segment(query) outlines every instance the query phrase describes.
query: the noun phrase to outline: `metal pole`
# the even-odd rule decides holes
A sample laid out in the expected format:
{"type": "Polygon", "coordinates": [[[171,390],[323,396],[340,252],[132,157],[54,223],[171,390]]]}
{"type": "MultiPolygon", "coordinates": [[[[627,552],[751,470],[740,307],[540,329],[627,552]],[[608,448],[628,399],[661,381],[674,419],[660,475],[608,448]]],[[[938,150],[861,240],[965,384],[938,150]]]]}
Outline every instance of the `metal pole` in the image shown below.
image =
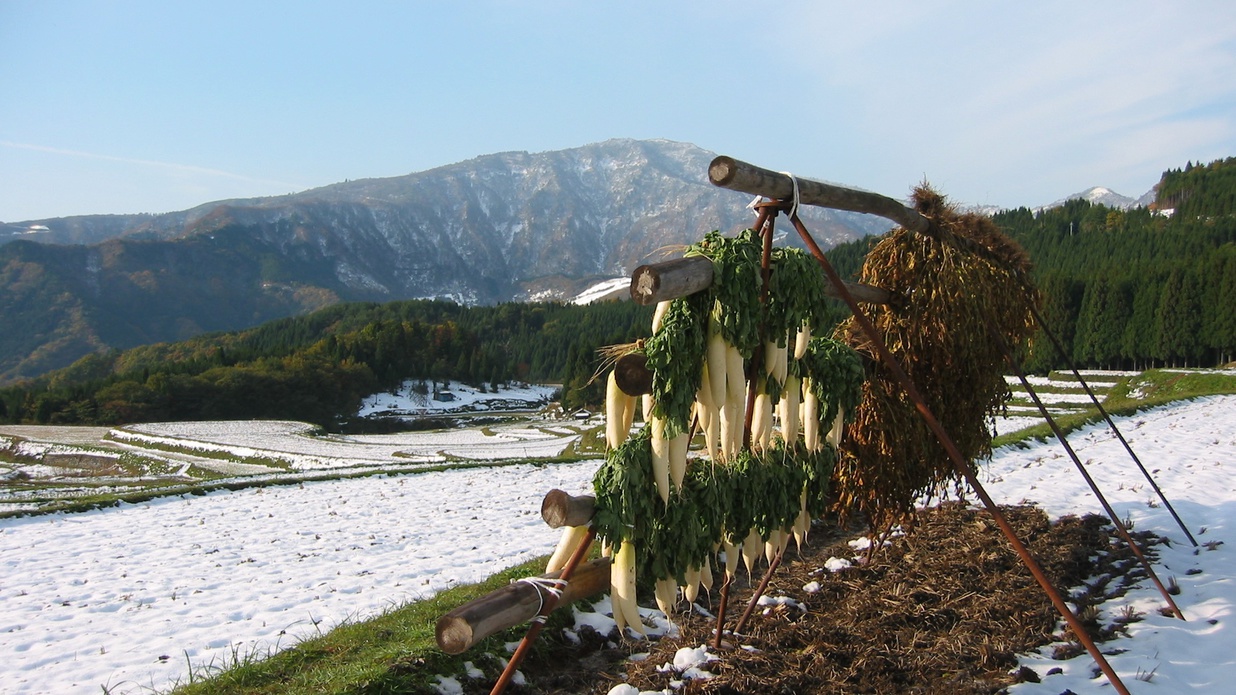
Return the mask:
{"type": "Polygon", "coordinates": [[[1058,339],[1048,326],[1038,310],[1032,307],[1033,315],[1038,325],[1047,336],[1082,386],[1106,421],[1108,425],[1159,497],[1180,528],[1194,547],[1199,547],[1197,542],[1171,504],[1124,437],[1107,411],[1085,381],[1058,339]]]}
{"type": "Polygon", "coordinates": [[[1007,363],[1027,391],[1051,429],[1070,457],[1092,491],[1101,504],[1120,535],[1135,555],[1177,617],[1185,621],[1183,614],[1157,576],[1150,564],[1129,534],[1126,528],[1097,485],[1030,383],[1008,345],[991,320],[990,315],[985,312],[984,316],[989,332],[1001,350],[1007,363]]]}

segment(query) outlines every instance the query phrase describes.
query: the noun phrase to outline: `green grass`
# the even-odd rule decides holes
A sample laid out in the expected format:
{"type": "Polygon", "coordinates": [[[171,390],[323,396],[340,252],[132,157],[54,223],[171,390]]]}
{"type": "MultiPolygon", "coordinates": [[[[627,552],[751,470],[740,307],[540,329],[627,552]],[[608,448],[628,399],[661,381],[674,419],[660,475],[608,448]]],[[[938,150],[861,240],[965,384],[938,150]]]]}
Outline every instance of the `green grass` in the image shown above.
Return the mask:
{"type": "MultiPolygon", "coordinates": [[[[498,658],[510,658],[504,644],[520,640],[527,626],[519,626],[493,635],[462,655],[449,656],[437,648],[434,631],[437,620],[446,612],[508,584],[512,580],[543,572],[545,557],[502,571],[479,583],[452,588],[423,601],[408,604],[369,620],[344,623],[321,635],[271,655],[233,653],[224,664],[198,665],[190,677],[170,691],[176,695],[341,694],[371,695],[437,693],[433,687],[439,674],[463,678],[465,661],[472,661],[492,681],[500,671],[498,658]]],[[[559,610],[537,642],[547,646],[567,623],[569,611],[559,610]]]]}

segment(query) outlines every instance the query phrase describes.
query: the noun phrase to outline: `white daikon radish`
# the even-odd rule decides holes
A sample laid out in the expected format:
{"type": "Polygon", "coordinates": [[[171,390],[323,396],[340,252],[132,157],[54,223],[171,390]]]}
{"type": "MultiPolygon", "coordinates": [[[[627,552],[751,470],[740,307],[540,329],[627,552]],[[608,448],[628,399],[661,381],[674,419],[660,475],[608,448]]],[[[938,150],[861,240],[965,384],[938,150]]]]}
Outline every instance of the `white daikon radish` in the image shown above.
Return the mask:
{"type": "Polygon", "coordinates": [[[770,377],[774,377],[777,372],[778,354],[778,348],[774,340],[766,340],[763,344],[763,352],[764,374],[770,377]]]}
{"type": "Polygon", "coordinates": [[[772,409],[771,400],[766,393],[758,393],[755,399],[752,417],[751,436],[752,446],[766,451],[771,441],[772,419],[772,409]]]}
{"type": "Polygon", "coordinates": [[[606,390],[606,437],[607,445],[612,449],[616,448],[624,442],[630,429],[629,425],[623,430],[623,423],[627,421],[625,411],[628,399],[618,386],[616,381],[615,372],[611,371],[608,376],[606,390]]]}
{"type": "Polygon", "coordinates": [[[755,529],[751,529],[749,533],[742,543],[742,559],[750,576],[763,550],[763,540],[760,535],[755,529]]]}
{"type": "Polygon", "coordinates": [[[641,403],[642,416],[645,423],[650,423],[652,418],[655,404],[655,401],[651,393],[647,394],[643,394],[640,399],[641,403]]]}
{"type": "Polygon", "coordinates": [[[673,578],[657,579],[654,588],[655,599],[659,609],[669,618],[673,612],[677,601],[677,587],[673,578]]]}
{"type": "Polygon", "coordinates": [[[708,367],[709,383],[712,393],[713,402],[718,409],[725,402],[727,395],[726,385],[727,373],[727,345],[719,330],[714,330],[711,326],[716,323],[714,321],[710,323],[710,330],[706,347],[706,362],[708,367]]]}
{"type": "Polygon", "coordinates": [[[700,584],[700,571],[698,567],[691,567],[685,573],[685,577],[686,583],[683,587],[683,596],[688,604],[694,603],[699,594],[700,584]]]}
{"type": "Polygon", "coordinates": [[[640,617],[636,597],[636,558],[634,544],[625,540],[621,545],[611,566],[611,602],[613,606],[613,616],[619,627],[620,635],[625,627],[630,627],[642,635],[647,635],[640,617]]]}
{"type": "Polygon", "coordinates": [[[804,320],[795,337],[794,346],[794,359],[801,360],[808,351],[812,335],[810,323],[804,320]]]}
{"type": "Polygon", "coordinates": [[[800,404],[800,378],[789,375],[782,389],[781,412],[782,434],[787,446],[791,445],[797,442],[799,432],[800,404]]]}
{"type": "Polygon", "coordinates": [[[804,445],[809,452],[817,452],[821,444],[820,435],[820,424],[819,399],[811,389],[810,380],[804,379],[802,383],[803,398],[802,407],[802,422],[804,445]]]}
{"type": "Polygon", "coordinates": [[[670,305],[670,301],[661,301],[655,306],[652,322],[652,334],[654,335],[659,331],[665,315],[668,310],[670,305]]]}
{"type": "Polygon", "coordinates": [[[827,438],[828,443],[832,445],[834,448],[838,448],[841,442],[845,426],[844,415],[843,409],[839,408],[827,438]]]}
{"type": "Polygon", "coordinates": [[[675,489],[682,490],[687,468],[687,456],[689,445],[689,433],[682,433],[669,440],[669,475],[675,489]]]}
{"type": "Polygon", "coordinates": [[[712,568],[712,554],[705,555],[704,563],[700,570],[700,584],[706,592],[711,590],[714,584],[714,580],[712,568]]]}
{"type": "Polygon", "coordinates": [[[668,504],[670,489],[670,442],[665,436],[665,420],[654,416],[651,421],[650,443],[651,447],[651,457],[654,479],[659,494],[664,503],[668,504]]]}
{"type": "Polygon", "coordinates": [[[724,554],[724,559],[725,571],[727,578],[731,580],[736,577],[736,573],[740,556],[740,549],[736,543],[727,536],[722,545],[724,554]]]}
{"type": "Polygon", "coordinates": [[[788,372],[788,357],[790,344],[787,339],[787,347],[775,347],[776,361],[775,366],[774,377],[779,384],[784,384],[786,380],[788,372]]]}
{"type": "Polygon", "coordinates": [[[588,524],[573,526],[564,527],[558,543],[546,566],[546,573],[557,572],[564,567],[587,534],[588,524]]]}

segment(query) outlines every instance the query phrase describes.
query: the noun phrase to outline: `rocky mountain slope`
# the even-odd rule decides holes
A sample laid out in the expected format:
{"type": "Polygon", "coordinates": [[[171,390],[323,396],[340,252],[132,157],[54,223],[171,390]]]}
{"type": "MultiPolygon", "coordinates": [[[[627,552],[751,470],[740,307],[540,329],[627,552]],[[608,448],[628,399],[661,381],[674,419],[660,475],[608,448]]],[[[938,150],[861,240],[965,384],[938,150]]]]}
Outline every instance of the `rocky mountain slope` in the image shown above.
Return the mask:
{"type": "MultiPolygon", "coordinates": [[[[693,145],[662,140],[613,140],[578,148],[544,153],[507,152],[399,177],[349,181],[286,196],[213,202],[185,211],[156,215],[101,215],[22,222],[0,226],[0,364],[0,383],[62,367],[90,351],[181,339],[204,331],[240,328],[336,302],[440,297],[470,304],[570,297],[599,280],[628,275],[636,266],[715,229],[734,231],[751,224],[747,196],[710,186],[706,167],[715,155],[693,145]]],[[[801,213],[823,247],[887,229],[884,219],[812,208],[801,213]]]]}

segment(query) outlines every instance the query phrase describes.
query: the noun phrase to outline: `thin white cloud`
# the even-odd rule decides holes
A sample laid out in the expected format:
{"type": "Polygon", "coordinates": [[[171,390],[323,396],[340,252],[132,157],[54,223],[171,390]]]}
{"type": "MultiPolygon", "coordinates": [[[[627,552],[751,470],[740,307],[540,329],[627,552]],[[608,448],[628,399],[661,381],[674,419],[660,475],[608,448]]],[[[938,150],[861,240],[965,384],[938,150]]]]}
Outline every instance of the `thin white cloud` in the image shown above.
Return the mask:
{"type": "Polygon", "coordinates": [[[0,146],[4,147],[64,156],[105,161],[159,169],[180,176],[204,176],[291,190],[300,190],[306,187],[300,184],[270,179],[263,179],[212,168],[153,160],[125,157],[46,146],[36,144],[0,141],[0,146]]]}

